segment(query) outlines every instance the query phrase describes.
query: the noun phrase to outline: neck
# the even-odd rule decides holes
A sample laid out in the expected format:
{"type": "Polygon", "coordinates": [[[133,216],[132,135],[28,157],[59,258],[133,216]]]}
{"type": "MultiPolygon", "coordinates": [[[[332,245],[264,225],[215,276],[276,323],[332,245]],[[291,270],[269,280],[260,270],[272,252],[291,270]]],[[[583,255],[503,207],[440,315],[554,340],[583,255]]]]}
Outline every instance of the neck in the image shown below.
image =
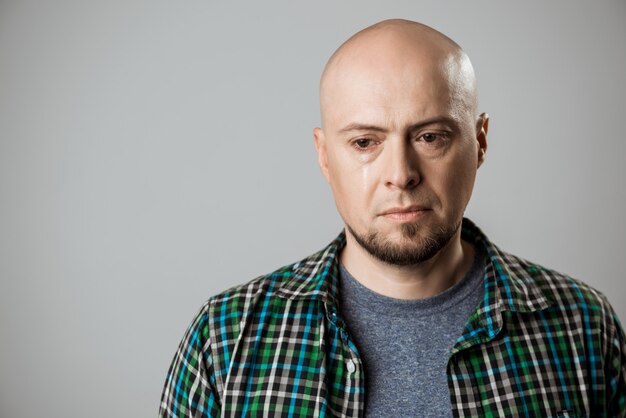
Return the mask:
{"type": "Polygon", "coordinates": [[[443,248],[430,259],[416,265],[402,266],[387,264],[375,258],[359,245],[351,234],[346,233],[346,245],[340,255],[340,261],[356,280],[366,287],[375,292],[392,298],[409,300],[422,299],[434,296],[444,291],[460,281],[472,265],[474,254],[473,246],[460,238],[461,228],[457,232],[443,248]]]}

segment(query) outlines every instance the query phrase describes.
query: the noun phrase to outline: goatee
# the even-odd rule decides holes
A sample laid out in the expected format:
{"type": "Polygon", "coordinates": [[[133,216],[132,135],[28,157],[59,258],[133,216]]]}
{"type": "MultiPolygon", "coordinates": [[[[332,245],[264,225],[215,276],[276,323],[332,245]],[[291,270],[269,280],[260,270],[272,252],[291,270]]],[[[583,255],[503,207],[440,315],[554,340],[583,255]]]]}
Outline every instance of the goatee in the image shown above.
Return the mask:
{"type": "Polygon", "coordinates": [[[402,242],[394,242],[374,231],[363,235],[358,234],[346,223],[346,227],[360,246],[364,248],[371,255],[379,260],[391,265],[406,266],[419,264],[430,259],[440,251],[452,238],[461,226],[462,220],[452,225],[439,227],[427,236],[420,236],[419,232],[425,228],[417,223],[407,223],[401,224],[401,228],[402,242]]]}

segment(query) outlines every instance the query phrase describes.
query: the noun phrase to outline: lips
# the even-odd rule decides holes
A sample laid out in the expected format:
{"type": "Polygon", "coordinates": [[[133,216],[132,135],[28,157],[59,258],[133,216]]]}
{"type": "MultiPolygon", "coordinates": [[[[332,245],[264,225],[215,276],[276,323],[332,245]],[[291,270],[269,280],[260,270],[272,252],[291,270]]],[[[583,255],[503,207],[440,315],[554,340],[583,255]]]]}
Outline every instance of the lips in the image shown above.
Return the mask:
{"type": "Polygon", "coordinates": [[[431,209],[418,205],[412,205],[407,207],[397,207],[386,210],[380,214],[382,217],[393,222],[398,222],[402,223],[409,222],[414,222],[422,218],[431,209]]]}
{"type": "Polygon", "coordinates": [[[431,209],[418,205],[410,205],[412,206],[404,207],[398,207],[389,209],[381,213],[381,215],[406,214],[430,210],[431,209]]]}

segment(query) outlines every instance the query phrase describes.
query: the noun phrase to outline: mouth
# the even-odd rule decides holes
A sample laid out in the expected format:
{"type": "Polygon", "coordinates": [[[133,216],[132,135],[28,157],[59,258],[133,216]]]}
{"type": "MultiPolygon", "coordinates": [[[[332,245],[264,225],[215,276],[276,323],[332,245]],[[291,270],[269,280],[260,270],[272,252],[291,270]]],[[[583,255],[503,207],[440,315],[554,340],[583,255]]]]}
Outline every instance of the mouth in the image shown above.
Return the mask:
{"type": "Polygon", "coordinates": [[[385,218],[397,221],[403,221],[403,222],[416,220],[424,216],[430,209],[422,206],[414,205],[413,206],[403,207],[398,207],[389,209],[381,213],[381,216],[385,217],[385,218]]]}

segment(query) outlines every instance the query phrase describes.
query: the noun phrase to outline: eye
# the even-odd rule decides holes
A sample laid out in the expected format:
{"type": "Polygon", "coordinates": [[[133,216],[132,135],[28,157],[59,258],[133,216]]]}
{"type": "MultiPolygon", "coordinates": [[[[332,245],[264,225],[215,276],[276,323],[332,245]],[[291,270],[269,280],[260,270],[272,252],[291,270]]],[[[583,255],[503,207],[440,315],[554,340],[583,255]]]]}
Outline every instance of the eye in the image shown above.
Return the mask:
{"type": "Polygon", "coordinates": [[[434,142],[440,138],[442,136],[437,134],[431,133],[426,133],[421,136],[421,137],[425,142],[430,143],[434,142]]]}
{"type": "Polygon", "coordinates": [[[371,146],[372,145],[374,141],[372,139],[366,138],[359,138],[355,140],[351,143],[358,149],[361,150],[365,150],[371,146]]]}
{"type": "Polygon", "coordinates": [[[422,141],[427,144],[431,144],[435,145],[439,143],[444,143],[449,138],[449,134],[447,133],[442,133],[428,132],[423,134],[417,139],[422,141]]]}

